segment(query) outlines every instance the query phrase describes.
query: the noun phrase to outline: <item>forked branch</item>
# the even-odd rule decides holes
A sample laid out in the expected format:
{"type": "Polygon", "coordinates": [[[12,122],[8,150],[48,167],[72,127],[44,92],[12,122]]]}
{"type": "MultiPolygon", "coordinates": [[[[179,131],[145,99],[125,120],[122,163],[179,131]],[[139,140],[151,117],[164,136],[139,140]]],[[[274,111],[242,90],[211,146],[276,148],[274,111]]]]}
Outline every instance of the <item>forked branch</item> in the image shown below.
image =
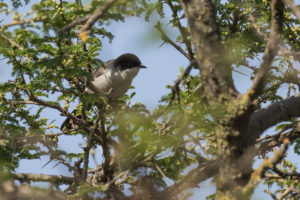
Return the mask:
{"type": "Polygon", "coordinates": [[[84,24],[79,31],[79,33],[88,32],[90,31],[91,27],[95,24],[97,20],[103,16],[113,5],[118,0],[108,0],[103,6],[96,10],[95,10],[93,14],[90,14],[84,17],[79,17],[74,20],[70,23],[59,30],[60,35],[61,34],[65,32],[70,30],[75,27],[75,26],[84,24]]]}
{"type": "Polygon", "coordinates": [[[273,61],[278,52],[279,48],[279,43],[281,35],[283,25],[283,21],[284,5],[282,1],[283,0],[273,0],[271,4],[271,34],[264,52],[263,61],[254,79],[253,83],[251,87],[244,96],[245,99],[247,99],[247,104],[248,102],[250,103],[260,95],[263,89],[263,84],[266,76],[269,71],[273,61]]]}

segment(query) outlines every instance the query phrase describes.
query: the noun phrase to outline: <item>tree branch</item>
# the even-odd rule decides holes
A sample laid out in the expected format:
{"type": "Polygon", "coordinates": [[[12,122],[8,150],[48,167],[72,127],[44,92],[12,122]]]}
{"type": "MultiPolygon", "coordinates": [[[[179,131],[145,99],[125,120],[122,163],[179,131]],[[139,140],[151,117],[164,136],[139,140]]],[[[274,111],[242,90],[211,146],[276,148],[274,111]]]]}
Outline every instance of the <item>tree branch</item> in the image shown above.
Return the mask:
{"type": "Polygon", "coordinates": [[[248,138],[248,143],[253,142],[249,140],[251,140],[255,141],[263,132],[263,131],[272,126],[280,122],[282,122],[291,119],[291,118],[300,116],[300,95],[298,95],[289,98],[280,102],[274,103],[265,108],[259,110],[251,115],[248,125],[248,132],[247,136],[248,138]]]}
{"type": "Polygon", "coordinates": [[[189,57],[192,59],[194,57],[194,53],[192,49],[192,45],[190,40],[188,40],[188,33],[185,29],[180,22],[180,20],[177,14],[177,10],[175,9],[173,5],[172,0],[167,0],[166,2],[169,6],[173,14],[173,17],[179,30],[182,36],[183,40],[184,44],[185,43],[187,50],[189,54],[189,57]]]}
{"type": "Polygon", "coordinates": [[[271,33],[265,50],[264,53],[263,61],[254,79],[253,83],[251,87],[246,93],[243,98],[247,100],[247,103],[250,103],[260,95],[263,89],[264,81],[267,74],[268,73],[274,58],[275,58],[279,49],[279,43],[282,30],[283,22],[284,5],[282,1],[283,0],[272,0],[271,7],[271,33]]]}
{"type": "Polygon", "coordinates": [[[9,38],[5,35],[1,33],[0,32],[0,37],[1,37],[10,43],[12,47],[16,47],[20,50],[24,50],[25,49],[14,41],[9,38]]]}
{"type": "Polygon", "coordinates": [[[180,102],[180,93],[179,95],[180,90],[179,86],[182,81],[187,78],[187,77],[190,73],[190,72],[195,65],[197,64],[196,61],[197,60],[192,60],[185,70],[183,74],[181,74],[181,76],[176,80],[172,89],[172,95],[170,99],[169,105],[174,101],[175,97],[177,97],[179,104],[180,102]]]}
{"type": "Polygon", "coordinates": [[[13,174],[13,177],[18,180],[22,181],[26,181],[43,182],[59,183],[64,184],[72,184],[73,180],[73,177],[70,177],[58,175],[52,175],[38,174],[34,174],[28,173],[30,174],[22,173],[15,173],[17,174],[13,174]]]}
{"type": "Polygon", "coordinates": [[[75,122],[81,126],[86,128],[87,126],[88,128],[88,123],[85,121],[74,116],[65,109],[61,107],[58,103],[51,103],[47,101],[39,99],[32,93],[30,92],[26,92],[30,100],[37,103],[39,105],[40,105],[55,109],[61,112],[61,114],[62,114],[73,120],[75,122]]]}
{"type": "Polygon", "coordinates": [[[195,187],[200,183],[207,179],[212,177],[216,175],[218,173],[219,165],[219,161],[217,160],[211,160],[202,164],[196,168],[192,170],[184,177],[168,188],[164,191],[162,193],[166,194],[170,197],[175,196],[187,189],[195,187]]]}
{"type": "Polygon", "coordinates": [[[83,25],[79,31],[79,34],[85,32],[89,32],[91,28],[99,18],[101,18],[113,5],[113,4],[117,2],[117,0],[109,0],[100,8],[96,10],[95,10],[93,14],[89,16],[84,26],[83,25]]]}
{"type": "Polygon", "coordinates": [[[244,194],[250,191],[258,184],[262,177],[265,177],[265,172],[269,169],[275,168],[278,163],[284,158],[284,155],[288,148],[289,141],[290,140],[286,139],[285,140],[283,143],[283,147],[276,151],[271,159],[267,158],[263,161],[263,162],[251,175],[251,177],[248,183],[242,190],[242,191],[244,194]]]}
{"type": "Polygon", "coordinates": [[[179,0],[184,10],[195,49],[195,57],[199,66],[201,77],[203,81],[204,89],[207,95],[207,98],[212,100],[208,102],[214,103],[220,97],[225,95],[228,96],[237,96],[238,93],[234,87],[232,77],[232,70],[229,62],[224,53],[224,48],[222,44],[218,25],[216,19],[216,10],[212,0],[179,0]]]}
{"type": "Polygon", "coordinates": [[[75,27],[75,26],[80,25],[84,23],[88,20],[91,15],[88,15],[84,17],[79,18],[81,17],[78,17],[70,23],[59,30],[59,34],[62,34],[70,30],[75,27]]]}
{"type": "Polygon", "coordinates": [[[68,199],[68,198],[67,194],[59,190],[56,190],[52,188],[44,189],[32,186],[27,184],[17,185],[12,182],[14,181],[1,181],[0,188],[0,198],[3,200],[14,200],[18,199],[27,200],[27,199],[34,200],[38,199],[49,200],[64,200],[68,199]]]}
{"type": "Polygon", "coordinates": [[[82,180],[85,181],[87,177],[88,169],[89,160],[90,150],[92,147],[93,140],[94,136],[93,137],[93,132],[90,132],[86,145],[84,148],[84,158],[83,163],[82,176],[82,180]]]}
{"type": "Polygon", "coordinates": [[[265,177],[267,180],[276,179],[281,179],[281,180],[285,179],[289,179],[289,180],[293,179],[300,180],[300,173],[295,174],[293,173],[294,174],[290,173],[292,174],[287,175],[289,174],[286,174],[283,176],[276,174],[266,174],[265,177]]]}
{"type": "Polygon", "coordinates": [[[79,17],[77,18],[73,21],[59,30],[59,34],[63,34],[65,32],[70,30],[76,26],[81,24],[86,23],[79,31],[79,33],[81,33],[87,31],[87,32],[91,30],[90,29],[98,19],[102,17],[113,5],[117,0],[110,0],[100,8],[96,10],[95,10],[93,14],[90,14],[84,17],[79,17]]]}
{"type": "Polygon", "coordinates": [[[284,0],[286,4],[288,4],[291,8],[295,15],[299,23],[300,23],[300,11],[296,6],[293,0],[284,0]]]}

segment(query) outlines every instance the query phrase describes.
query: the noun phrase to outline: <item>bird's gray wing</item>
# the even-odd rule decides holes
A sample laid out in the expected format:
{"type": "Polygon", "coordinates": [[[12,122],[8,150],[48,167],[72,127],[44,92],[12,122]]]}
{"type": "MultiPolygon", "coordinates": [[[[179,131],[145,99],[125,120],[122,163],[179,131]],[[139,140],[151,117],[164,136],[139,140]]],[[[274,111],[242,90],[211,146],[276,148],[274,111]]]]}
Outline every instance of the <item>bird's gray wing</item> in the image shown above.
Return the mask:
{"type": "MultiPolygon", "coordinates": [[[[94,71],[92,75],[93,75],[93,78],[96,78],[100,76],[104,73],[104,71],[108,66],[113,64],[114,60],[110,60],[106,62],[96,70],[94,71]]],[[[69,118],[67,118],[62,124],[60,128],[60,130],[63,130],[65,127],[68,131],[69,130],[72,128],[71,119],[69,118]]],[[[76,111],[77,110],[78,110],[77,106],[73,111],[72,114],[75,115],[76,111]]],[[[82,116],[75,116],[79,118],[82,116]]]]}
{"type": "Polygon", "coordinates": [[[102,65],[104,66],[99,67],[98,69],[94,71],[92,75],[93,75],[94,78],[96,78],[100,76],[104,73],[104,71],[108,66],[113,64],[114,60],[110,60],[106,62],[102,65]]]}

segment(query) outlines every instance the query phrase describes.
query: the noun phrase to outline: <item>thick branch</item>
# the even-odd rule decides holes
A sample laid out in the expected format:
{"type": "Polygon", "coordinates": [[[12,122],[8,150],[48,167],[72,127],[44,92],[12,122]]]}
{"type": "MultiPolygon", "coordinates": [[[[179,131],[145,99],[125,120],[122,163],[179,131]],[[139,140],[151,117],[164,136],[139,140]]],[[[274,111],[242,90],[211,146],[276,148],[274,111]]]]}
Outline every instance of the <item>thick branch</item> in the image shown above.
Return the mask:
{"type": "Polygon", "coordinates": [[[10,23],[0,26],[0,27],[5,29],[9,27],[20,25],[30,24],[34,24],[34,22],[40,22],[40,21],[33,19],[28,19],[30,20],[26,20],[14,21],[10,23]]]}
{"type": "Polygon", "coordinates": [[[113,4],[117,2],[117,0],[109,0],[100,8],[95,11],[94,12],[93,14],[89,16],[84,26],[83,25],[79,31],[79,33],[88,32],[90,31],[91,27],[95,24],[97,20],[103,16],[113,5],[113,4]]]}
{"type": "Polygon", "coordinates": [[[282,200],[286,198],[284,197],[286,197],[294,191],[297,191],[296,186],[297,183],[294,182],[291,187],[286,187],[286,190],[283,192],[281,194],[278,199],[278,200],[282,200]]]}
{"type": "Polygon", "coordinates": [[[250,137],[254,142],[263,132],[263,131],[272,126],[280,122],[282,122],[290,119],[296,117],[300,116],[300,95],[298,95],[289,98],[280,102],[274,103],[267,107],[259,110],[251,115],[248,125],[248,141],[250,142],[250,137]]]}
{"type": "Polygon", "coordinates": [[[216,11],[214,5],[211,0],[181,0],[180,2],[184,10],[186,18],[187,17],[189,29],[191,33],[193,43],[195,47],[196,58],[199,65],[202,80],[204,81],[204,88],[208,98],[212,102],[225,94],[226,95],[236,96],[238,92],[234,89],[232,78],[232,72],[230,64],[226,60],[223,45],[222,46],[218,25],[216,21],[216,11]]]}
{"type": "Polygon", "coordinates": [[[278,179],[284,180],[282,179],[289,179],[289,180],[293,179],[300,180],[300,173],[287,173],[283,176],[276,174],[266,174],[265,177],[267,180],[275,179],[279,180],[278,179]]]}
{"type": "Polygon", "coordinates": [[[15,179],[22,181],[26,181],[43,182],[59,183],[68,184],[72,184],[73,180],[73,177],[62,176],[58,175],[54,175],[36,174],[31,174],[21,173],[17,173],[13,175],[15,179]]]}
{"type": "Polygon", "coordinates": [[[93,138],[93,133],[91,132],[88,138],[88,140],[86,146],[85,148],[84,146],[84,161],[82,173],[82,180],[85,181],[87,177],[88,168],[89,160],[90,150],[92,146],[93,138]]]}
{"type": "Polygon", "coordinates": [[[293,179],[299,179],[300,181],[300,173],[296,172],[284,172],[282,171],[278,168],[274,168],[273,171],[278,174],[281,178],[286,179],[284,178],[293,179]]]}
{"type": "Polygon", "coordinates": [[[176,25],[178,28],[182,36],[183,40],[183,41],[185,44],[190,57],[191,58],[195,57],[194,56],[194,53],[192,49],[192,45],[190,40],[188,40],[188,33],[182,25],[178,16],[177,11],[174,7],[172,1],[173,0],[167,0],[166,2],[169,6],[172,11],[174,20],[175,20],[176,25]]]}
{"type": "Polygon", "coordinates": [[[162,40],[170,44],[176,49],[189,60],[191,59],[191,56],[185,52],[182,48],[170,39],[167,35],[162,29],[161,24],[158,22],[155,26],[156,29],[160,32],[162,40]]]}
{"type": "Polygon", "coordinates": [[[32,94],[34,93],[28,92],[27,93],[28,95],[30,100],[37,103],[39,105],[40,105],[55,109],[61,112],[61,114],[66,116],[71,119],[78,124],[83,127],[88,127],[88,123],[83,120],[78,118],[74,116],[65,109],[61,107],[58,103],[51,103],[47,101],[39,99],[32,94]]]}
{"type": "Polygon", "coordinates": [[[78,17],[70,23],[59,30],[60,35],[61,34],[72,29],[73,28],[78,25],[80,25],[84,23],[88,20],[91,15],[88,15],[84,17],[79,18],[81,17],[78,17]]]}
{"type": "Polygon", "coordinates": [[[183,178],[171,186],[165,191],[169,197],[175,196],[187,189],[195,187],[200,183],[204,181],[209,178],[213,177],[218,173],[219,165],[219,161],[217,160],[210,160],[212,161],[208,161],[203,164],[192,170],[183,178]]]}
{"type": "Polygon", "coordinates": [[[277,199],[276,195],[272,193],[272,192],[268,190],[264,190],[265,193],[269,194],[272,198],[273,200],[277,200],[277,199]]]}
{"type": "Polygon", "coordinates": [[[112,6],[117,0],[110,0],[100,8],[93,12],[95,13],[91,14],[90,14],[84,17],[79,18],[79,17],[77,18],[73,21],[59,30],[60,35],[61,34],[65,32],[70,30],[76,26],[79,25],[86,23],[80,30],[79,33],[85,32],[86,31],[90,31],[90,29],[98,19],[102,17],[107,11],[107,10],[111,8],[112,6]]]}

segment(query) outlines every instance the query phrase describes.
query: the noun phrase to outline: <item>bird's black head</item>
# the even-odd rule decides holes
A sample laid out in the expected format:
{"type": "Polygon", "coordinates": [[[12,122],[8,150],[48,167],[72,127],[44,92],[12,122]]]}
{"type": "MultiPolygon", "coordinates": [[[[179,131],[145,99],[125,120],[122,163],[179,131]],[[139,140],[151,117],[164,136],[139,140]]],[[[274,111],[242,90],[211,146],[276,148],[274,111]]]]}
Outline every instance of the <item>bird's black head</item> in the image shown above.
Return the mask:
{"type": "Polygon", "coordinates": [[[127,69],[136,67],[139,68],[147,68],[141,64],[141,62],[137,56],[133,54],[127,53],[125,54],[123,54],[117,58],[116,59],[114,62],[115,66],[121,67],[121,69],[127,69]]]}

